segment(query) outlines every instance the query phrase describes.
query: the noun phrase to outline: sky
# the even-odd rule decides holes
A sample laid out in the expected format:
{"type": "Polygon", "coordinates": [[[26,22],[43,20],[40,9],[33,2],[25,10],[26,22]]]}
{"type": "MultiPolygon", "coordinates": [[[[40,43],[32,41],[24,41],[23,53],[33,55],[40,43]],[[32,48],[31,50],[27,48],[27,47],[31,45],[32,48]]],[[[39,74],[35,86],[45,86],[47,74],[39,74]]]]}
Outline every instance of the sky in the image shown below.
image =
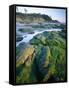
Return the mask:
{"type": "Polygon", "coordinates": [[[50,8],[43,8],[31,7],[27,7],[17,6],[16,9],[17,7],[16,12],[20,12],[25,13],[25,8],[27,11],[27,13],[37,13],[49,15],[53,20],[57,20],[63,23],[66,23],[66,9],[62,9],[50,8]]]}

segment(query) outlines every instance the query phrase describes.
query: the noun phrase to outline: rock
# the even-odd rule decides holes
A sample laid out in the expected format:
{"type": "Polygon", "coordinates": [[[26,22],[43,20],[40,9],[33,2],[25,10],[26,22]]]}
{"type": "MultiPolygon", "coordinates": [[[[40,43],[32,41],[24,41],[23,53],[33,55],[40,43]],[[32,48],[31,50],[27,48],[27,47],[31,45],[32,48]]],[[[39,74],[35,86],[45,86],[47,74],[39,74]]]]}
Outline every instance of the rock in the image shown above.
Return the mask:
{"type": "Polygon", "coordinates": [[[22,53],[24,49],[29,45],[27,44],[23,42],[24,43],[20,43],[16,48],[16,61],[22,53]]]}
{"type": "MultiPolygon", "coordinates": [[[[34,78],[31,74],[34,57],[34,52],[35,50],[32,45],[29,45],[29,46],[25,48],[23,52],[16,62],[16,75],[17,73],[16,78],[16,82],[19,83],[28,83],[32,81],[29,79],[32,77],[34,78]],[[30,77],[30,75],[32,76],[30,77]]],[[[35,81],[34,79],[33,82],[35,81]]]]}
{"type": "Polygon", "coordinates": [[[46,50],[45,57],[46,55],[45,60],[45,65],[43,66],[48,67],[51,56],[51,54],[49,46],[46,46],[46,50]]]}
{"type": "Polygon", "coordinates": [[[37,35],[31,40],[30,41],[31,44],[39,45],[40,44],[45,45],[46,43],[46,39],[42,34],[38,34],[40,35],[37,35]]]}
{"type": "Polygon", "coordinates": [[[22,38],[24,37],[19,36],[16,36],[16,42],[18,42],[24,39],[22,38]]]}
{"type": "Polygon", "coordinates": [[[29,33],[32,32],[32,28],[23,28],[19,29],[20,32],[27,33],[25,32],[29,33]]]}
{"type": "Polygon", "coordinates": [[[57,32],[44,32],[46,33],[39,34],[32,38],[34,39],[30,40],[30,44],[32,45],[28,45],[23,51],[21,55],[16,62],[17,77],[16,78],[17,82],[22,83],[32,83],[35,82],[33,83],[37,82],[35,83],[39,82],[37,83],[44,82],[52,82],[53,79],[53,82],[64,81],[65,81],[66,75],[66,50],[65,52],[66,45],[64,37],[63,37],[57,32]]]}
{"type": "Polygon", "coordinates": [[[46,33],[36,35],[31,41],[31,45],[33,42],[33,45],[38,45],[37,49],[36,50],[37,54],[36,55],[36,64],[39,68],[38,67],[39,76],[37,77],[41,77],[39,79],[40,81],[43,80],[43,82],[49,82],[47,81],[51,79],[51,77],[53,77],[53,80],[60,81],[65,80],[65,69],[62,68],[66,68],[65,67],[63,63],[65,63],[65,58],[64,60],[65,54],[65,49],[63,48],[67,47],[65,45],[65,39],[64,41],[63,36],[62,38],[58,32],[46,32],[48,33],[44,32],[46,33]],[[59,64],[57,63],[59,60],[59,64]],[[35,42],[38,41],[37,43],[35,42]],[[41,45],[41,49],[40,47],[41,45]],[[60,68],[61,66],[61,70],[60,68]],[[46,43],[43,43],[44,42],[46,43]],[[60,75],[57,75],[58,74],[60,75]]]}
{"type": "Polygon", "coordinates": [[[30,42],[30,44],[34,45],[38,45],[41,44],[40,40],[33,38],[35,39],[31,39],[30,42]]]}
{"type": "Polygon", "coordinates": [[[32,32],[29,32],[29,34],[34,34],[33,30],[32,32]]]}
{"type": "Polygon", "coordinates": [[[36,37],[36,38],[41,41],[42,44],[45,44],[46,42],[46,37],[45,37],[41,34],[36,37]]]}
{"type": "Polygon", "coordinates": [[[23,53],[21,55],[18,59],[16,63],[17,68],[20,64],[23,64],[27,61],[30,56],[32,56],[32,53],[33,55],[35,48],[34,50],[33,46],[28,46],[28,47],[24,49],[23,53]]]}

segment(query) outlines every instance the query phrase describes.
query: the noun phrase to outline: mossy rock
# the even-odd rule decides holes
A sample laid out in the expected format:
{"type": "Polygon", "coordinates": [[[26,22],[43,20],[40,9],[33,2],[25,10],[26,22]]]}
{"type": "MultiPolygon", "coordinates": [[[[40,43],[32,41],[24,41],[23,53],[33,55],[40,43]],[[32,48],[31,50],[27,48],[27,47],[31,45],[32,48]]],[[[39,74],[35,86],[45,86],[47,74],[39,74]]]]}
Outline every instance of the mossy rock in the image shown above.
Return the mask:
{"type": "Polygon", "coordinates": [[[65,48],[66,50],[66,45],[65,38],[61,36],[58,32],[44,32],[46,33],[39,34],[32,38],[34,39],[30,40],[30,44],[32,45],[30,45],[24,49],[23,53],[22,54],[18,60],[16,62],[16,68],[18,72],[17,75],[17,82],[25,83],[40,82],[51,82],[51,79],[53,79],[53,82],[58,81],[56,82],[60,81],[64,81],[66,76],[66,53],[65,48]]]}
{"type": "Polygon", "coordinates": [[[45,57],[46,55],[45,59],[45,63],[44,67],[48,67],[50,58],[51,58],[51,54],[49,46],[46,46],[46,51],[45,55],[46,53],[45,57]]]}
{"type": "Polygon", "coordinates": [[[31,44],[39,45],[40,44],[45,45],[46,43],[46,36],[45,38],[42,34],[38,34],[40,35],[37,35],[31,40],[30,41],[31,44]]]}
{"type": "Polygon", "coordinates": [[[18,42],[24,39],[22,38],[24,37],[19,36],[16,37],[16,42],[18,42]]]}
{"type": "Polygon", "coordinates": [[[34,58],[35,53],[34,52],[35,50],[32,45],[29,45],[29,46],[25,48],[23,52],[16,62],[16,75],[17,73],[16,78],[16,82],[19,83],[29,83],[30,81],[30,77],[29,79],[32,68],[32,66],[34,58]]]}
{"type": "Polygon", "coordinates": [[[19,29],[19,31],[25,33],[26,32],[30,32],[28,33],[33,32],[31,28],[21,28],[23,29],[19,29]]]}
{"type": "Polygon", "coordinates": [[[16,63],[16,67],[17,67],[21,64],[24,64],[28,59],[29,57],[30,59],[30,55],[31,57],[35,50],[33,47],[34,46],[29,46],[26,48],[25,49],[21,55],[18,59],[16,63]]]}

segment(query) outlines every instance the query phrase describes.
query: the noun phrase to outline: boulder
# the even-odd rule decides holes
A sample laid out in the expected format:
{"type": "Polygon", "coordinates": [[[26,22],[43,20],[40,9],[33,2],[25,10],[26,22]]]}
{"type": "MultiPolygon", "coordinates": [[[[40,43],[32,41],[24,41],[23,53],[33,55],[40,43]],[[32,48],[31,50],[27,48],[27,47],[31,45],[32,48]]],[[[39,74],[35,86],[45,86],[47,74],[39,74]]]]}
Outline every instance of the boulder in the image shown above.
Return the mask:
{"type": "Polygon", "coordinates": [[[17,68],[20,64],[24,64],[28,59],[29,57],[30,59],[30,55],[31,57],[35,50],[33,47],[34,46],[29,46],[27,47],[26,47],[21,55],[18,59],[16,63],[17,68]]]}
{"type": "Polygon", "coordinates": [[[16,38],[16,42],[18,42],[24,39],[23,38],[22,36],[17,36],[16,38]]]}

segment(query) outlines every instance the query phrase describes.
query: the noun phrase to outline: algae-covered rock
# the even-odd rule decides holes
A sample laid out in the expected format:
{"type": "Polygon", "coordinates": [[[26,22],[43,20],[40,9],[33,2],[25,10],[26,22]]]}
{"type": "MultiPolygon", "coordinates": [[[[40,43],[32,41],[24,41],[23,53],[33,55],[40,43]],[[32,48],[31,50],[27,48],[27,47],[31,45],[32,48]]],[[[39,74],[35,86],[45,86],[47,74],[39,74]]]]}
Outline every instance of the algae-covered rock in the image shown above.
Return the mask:
{"type": "Polygon", "coordinates": [[[18,59],[16,63],[17,68],[20,64],[24,64],[28,59],[28,57],[29,59],[31,55],[32,57],[32,53],[33,55],[35,48],[34,50],[33,46],[30,46],[26,48],[25,49],[21,55],[18,59]]]}
{"type": "Polygon", "coordinates": [[[51,55],[50,49],[47,45],[46,47],[46,50],[45,57],[46,55],[45,60],[45,65],[43,66],[47,67],[48,66],[51,55]]]}
{"type": "Polygon", "coordinates": [[[24,33],[28,32],[26,33],[32,33],[33,32],[32,28],[25,28],[27,27],[19,29],[20,32],[24,33]]]}
{"type": "Polygon", "coordinates": [[[16,61],[22,53],[25,48],[27,47],[27,44],[23,42],[24,43],[20,43],[16,48],[16,61]]]}
{"type": "Polygon", "coordinates": [[[31,40],[30,41],[31,44],[40,45],[40,44],[45,45],[46,43],[46,36],[45,38],[42,34],[38,34],[40,35],[37,35],[31,40]]]}
{"type": "Polygon", "coordinates": [[[56,81],[64,81],[65,79],[65,74],[66,72],[65,71],[66,67],[65,69],[66,64],[65,66],[66,62],[65,64],[66,60],[64,57],[65,57],[65,53],[64,49],[62,49],[56,46],[54,46],[50,48],[51,53],[51,57],[49,61],[49,65],[50,64],[48,68],[48,72],[45,76],[43,80],[45,82],[47,82],[52,76],[53,78],[53,80],[56,81]]]}
{"type": "Polygon", "coordinates": [[[35,53],[34,52],[35,50],[32,45],[29,45],[29,46],[25,48],[23,52],[16,62],[16,72],[17,76],[16,79],[17,83],[29,83],[30,81],[29,76],[30,78],[30,73],[32,69],[32,66],[35,53]]]}
{"type": "Polygon", "coordinates": [[[53,80],[56,81],[64,81],[65,79],[65,72],[66,74],[65,70],[66,62],[65,64],[66,60],[65,56],[66,58],[65,53],[66,43],[64,38],[58,33],[60,32],[45,32],[41,34],[39,34],[36,36],[31,40],[31,45],[33,41],[34,43],[32,44],[37,45],[35,41],[33,40],[35,39],[41,42],[37,42],[39,43],[37,48],[36,61],[37,66],[38,64],[39,78],[40,76],[39,80],[44,82],[48,82],[48,80],[52,81],[50,80],[52,76],[53,78],[53,80]],[[42,40],[44,42],[45,40],[45,43],[42,43],[42,40]],[[60,68],[61,66],[61,70],[60,68]],[[58,62],[60,63],[57,63],[58,62]]]}
{"type": "Polygon", "coordinates": [[[16,62],[16,68],[17,78],[16,76],[17,83],[31,83],[35,82],[33,83],[48,82],[52,82],[53,79],[53,82],[64,81],[66,80],[66,45],[65,38],[62,36],[57,32],[44,32],[44,33],[36,35],[31,41],[30,39],[30,45],[27,46],[23,51],[21,55],[16,62]]]}
{"type": "Polygon", "coordinates": [[[22,36],[17,36],[16,38],[16,42],[18,42],[24,39],[23,38],[22,36]]]}

